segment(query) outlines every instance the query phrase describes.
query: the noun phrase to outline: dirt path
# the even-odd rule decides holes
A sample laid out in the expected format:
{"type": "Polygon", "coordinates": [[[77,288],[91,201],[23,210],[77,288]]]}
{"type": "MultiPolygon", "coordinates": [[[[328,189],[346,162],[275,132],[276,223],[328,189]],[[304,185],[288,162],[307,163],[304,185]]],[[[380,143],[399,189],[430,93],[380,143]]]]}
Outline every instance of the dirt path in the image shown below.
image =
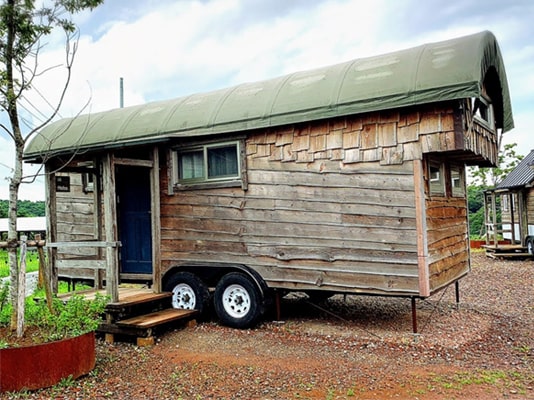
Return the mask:
{"type": "Polygon", "coordinates": [[[533,261],[496,261],[477,253],[473,257],[473,270],[461,283],[461,309],[456,309],[453,286],[426,301],[418,302],[419,335],[412,335],[410,300],[375,297],[336,296],[318,307],[309,303],[304,295],[292,297],[283,301],[283,321],[265,322],[253,330],[233,330],[210,321],[164,333],[153,348],[140,348],[128,343],[105,344],[99,341],[97,367],[91,375],[75,382],[68,382],[55,388],[29,394],[14,394],[6,398],[111,399],[448,399],[534,399],[534,294],[532,281],[533,261]]]}

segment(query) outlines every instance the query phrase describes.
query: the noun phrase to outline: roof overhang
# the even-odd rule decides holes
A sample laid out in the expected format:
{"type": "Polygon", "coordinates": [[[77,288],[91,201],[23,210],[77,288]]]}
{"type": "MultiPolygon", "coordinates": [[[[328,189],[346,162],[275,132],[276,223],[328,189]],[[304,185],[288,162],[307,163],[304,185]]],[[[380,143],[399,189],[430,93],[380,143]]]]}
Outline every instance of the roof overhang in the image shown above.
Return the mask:
{"type": "Polygon", "coordinates": [[[492,33],[486,31],[473,35],[425,45],[384,55],[354,60],[336,65],[292,74],[259,82],[242,84],[230,88],[163,101],[63,119],[48,125],[35,136],[25,149],[25,160],[42,161],[60,154],[70,154],[136,145],[173,138],[185,138],[209,135],[219,135],[335,117],[466,98],[480,97],[487,77],[490,71],[493,90],[496,94],[497,126],[507,132],[514,127],[507,81],[503,62],[497,42],[492,33]]]}

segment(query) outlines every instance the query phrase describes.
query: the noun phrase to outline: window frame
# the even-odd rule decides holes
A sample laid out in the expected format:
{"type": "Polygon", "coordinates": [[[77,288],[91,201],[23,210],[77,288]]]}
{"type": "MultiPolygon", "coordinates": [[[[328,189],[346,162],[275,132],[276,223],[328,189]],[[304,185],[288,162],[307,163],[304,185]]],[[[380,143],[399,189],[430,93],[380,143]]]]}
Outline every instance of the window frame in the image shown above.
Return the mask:
{"type": "Polygon", "coordinates": [[[462,198],[466,196],[465,177],[465,168],[458,165],[450,165],[449,168],[450,178],[451,192],[451,196],[454,197],[462,198]],[[455,186],[454,181],[455,183],[455,178],[453,175],[456,171],[458,174],[457,178],[459,182],[459,186],[455,186]]]}
{"type": "Polygon", "coordinates": [[[431,195],[442,196],[446,196],[445,175],[445,167],[444,163],[435,161],[430,161],[428,164],[428,172],[429,194],[431,195]],[[432,177],[432,170],[433,168],[437,169],[439,174],[437,180],[432,177]]]}
{"type": "Polygon", "coordinates": [[[475,120],[483,125],[490,130],[495,131],[495,118],[493,105],[490,98],[483,94],[481,96],[473,100],[473,116],[475,120]],[[481,111],[483,106],[488,118],[484,118],[481,111]]]}
{"type": "Polygon", "coordinates": [[[246,165],[244,151],[245,147],[243,139],[231,139],[233,140],[201,142],[174,146],[171,150],[172,173],[170,177],[172,180],[172,189],[181,190],[210,188],[225,187],[241,187],[246,191],[246,165]],[[235,151],[237,163],[237,172],[235,175],[216,177],[209,177],[208,152],[211,149],[221,148],[235,146],[235,151]],[[186,153],[196,151],[202,151],[202,177],[180,179],[180,155],[186,153]]]}

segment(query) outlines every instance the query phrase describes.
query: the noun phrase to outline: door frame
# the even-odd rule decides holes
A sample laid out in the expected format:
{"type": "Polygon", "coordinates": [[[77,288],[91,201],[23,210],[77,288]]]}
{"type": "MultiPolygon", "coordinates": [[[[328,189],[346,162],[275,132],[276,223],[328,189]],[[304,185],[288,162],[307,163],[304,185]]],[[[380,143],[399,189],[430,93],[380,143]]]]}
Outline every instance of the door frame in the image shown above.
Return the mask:
{"type": "Polygon", "coordinates": [[[150,170],[144,167],[116,164],[116,169],[117,219],[118,234],[121,245],[119,252],[119,281],[151,281],[153,268],[152,259],[152,223],[150,219],[151,211],[151,197],[150,170]],[[142,208],[135,207],[135,215],[130,217],[125,214],[128,210],[132,211],[132,203],[139,203],[142,198],[142,208]],[[135,218],[139,217],[139,211],[143,214],[142,227],[132,225],[135,218]],[[150,251],[145,253],[146,249],[140,250],[148,245],[150,246],[150,251]],[[129,251],[133,251],[134,260],[128,256],[129,251]],[[134,233],[138,228],[143,230],[137,232],[139,237],[134,233]],[[146,254],[141,257],[141,253],[146,254]]]}
{"type": "MultiPolygon", "coordinates": [[[[153,146],[150,156],[151,160],[114,157],[114,153],[110,152],[103,158],[103,173],[104,189],[103,191],[105,228],[106,240],[118,242],[118,217],[116,199],[116,166],[132,166],[150,168],[150,195],[152,258],[152,287],[155,293],[161,293],[161,254],[160,247],[161,243],[160,200],[159,163],[160,165],[158,146],[153,146]]],[[[118,256],[119,252],[117,248],[108,248],[106,254],[107,263],[106,278],[107,293],[111,295],[112,301],[118,301],[119,267],[118,256]]]]}

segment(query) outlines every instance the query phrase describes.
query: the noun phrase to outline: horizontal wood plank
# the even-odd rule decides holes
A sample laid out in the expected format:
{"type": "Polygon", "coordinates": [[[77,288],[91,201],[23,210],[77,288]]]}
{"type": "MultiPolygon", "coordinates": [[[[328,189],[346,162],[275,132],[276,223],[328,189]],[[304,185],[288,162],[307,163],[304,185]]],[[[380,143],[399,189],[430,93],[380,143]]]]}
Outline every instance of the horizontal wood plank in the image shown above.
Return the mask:
{"type": "Polygon", "coordinates": [[[123,326],[143,328],[149,328],[175,321],[191,317],[198,312],[194,310],[190,310],[174,309],[172,308],[134,317],[116,322],[117,326],[123,326]]]}

